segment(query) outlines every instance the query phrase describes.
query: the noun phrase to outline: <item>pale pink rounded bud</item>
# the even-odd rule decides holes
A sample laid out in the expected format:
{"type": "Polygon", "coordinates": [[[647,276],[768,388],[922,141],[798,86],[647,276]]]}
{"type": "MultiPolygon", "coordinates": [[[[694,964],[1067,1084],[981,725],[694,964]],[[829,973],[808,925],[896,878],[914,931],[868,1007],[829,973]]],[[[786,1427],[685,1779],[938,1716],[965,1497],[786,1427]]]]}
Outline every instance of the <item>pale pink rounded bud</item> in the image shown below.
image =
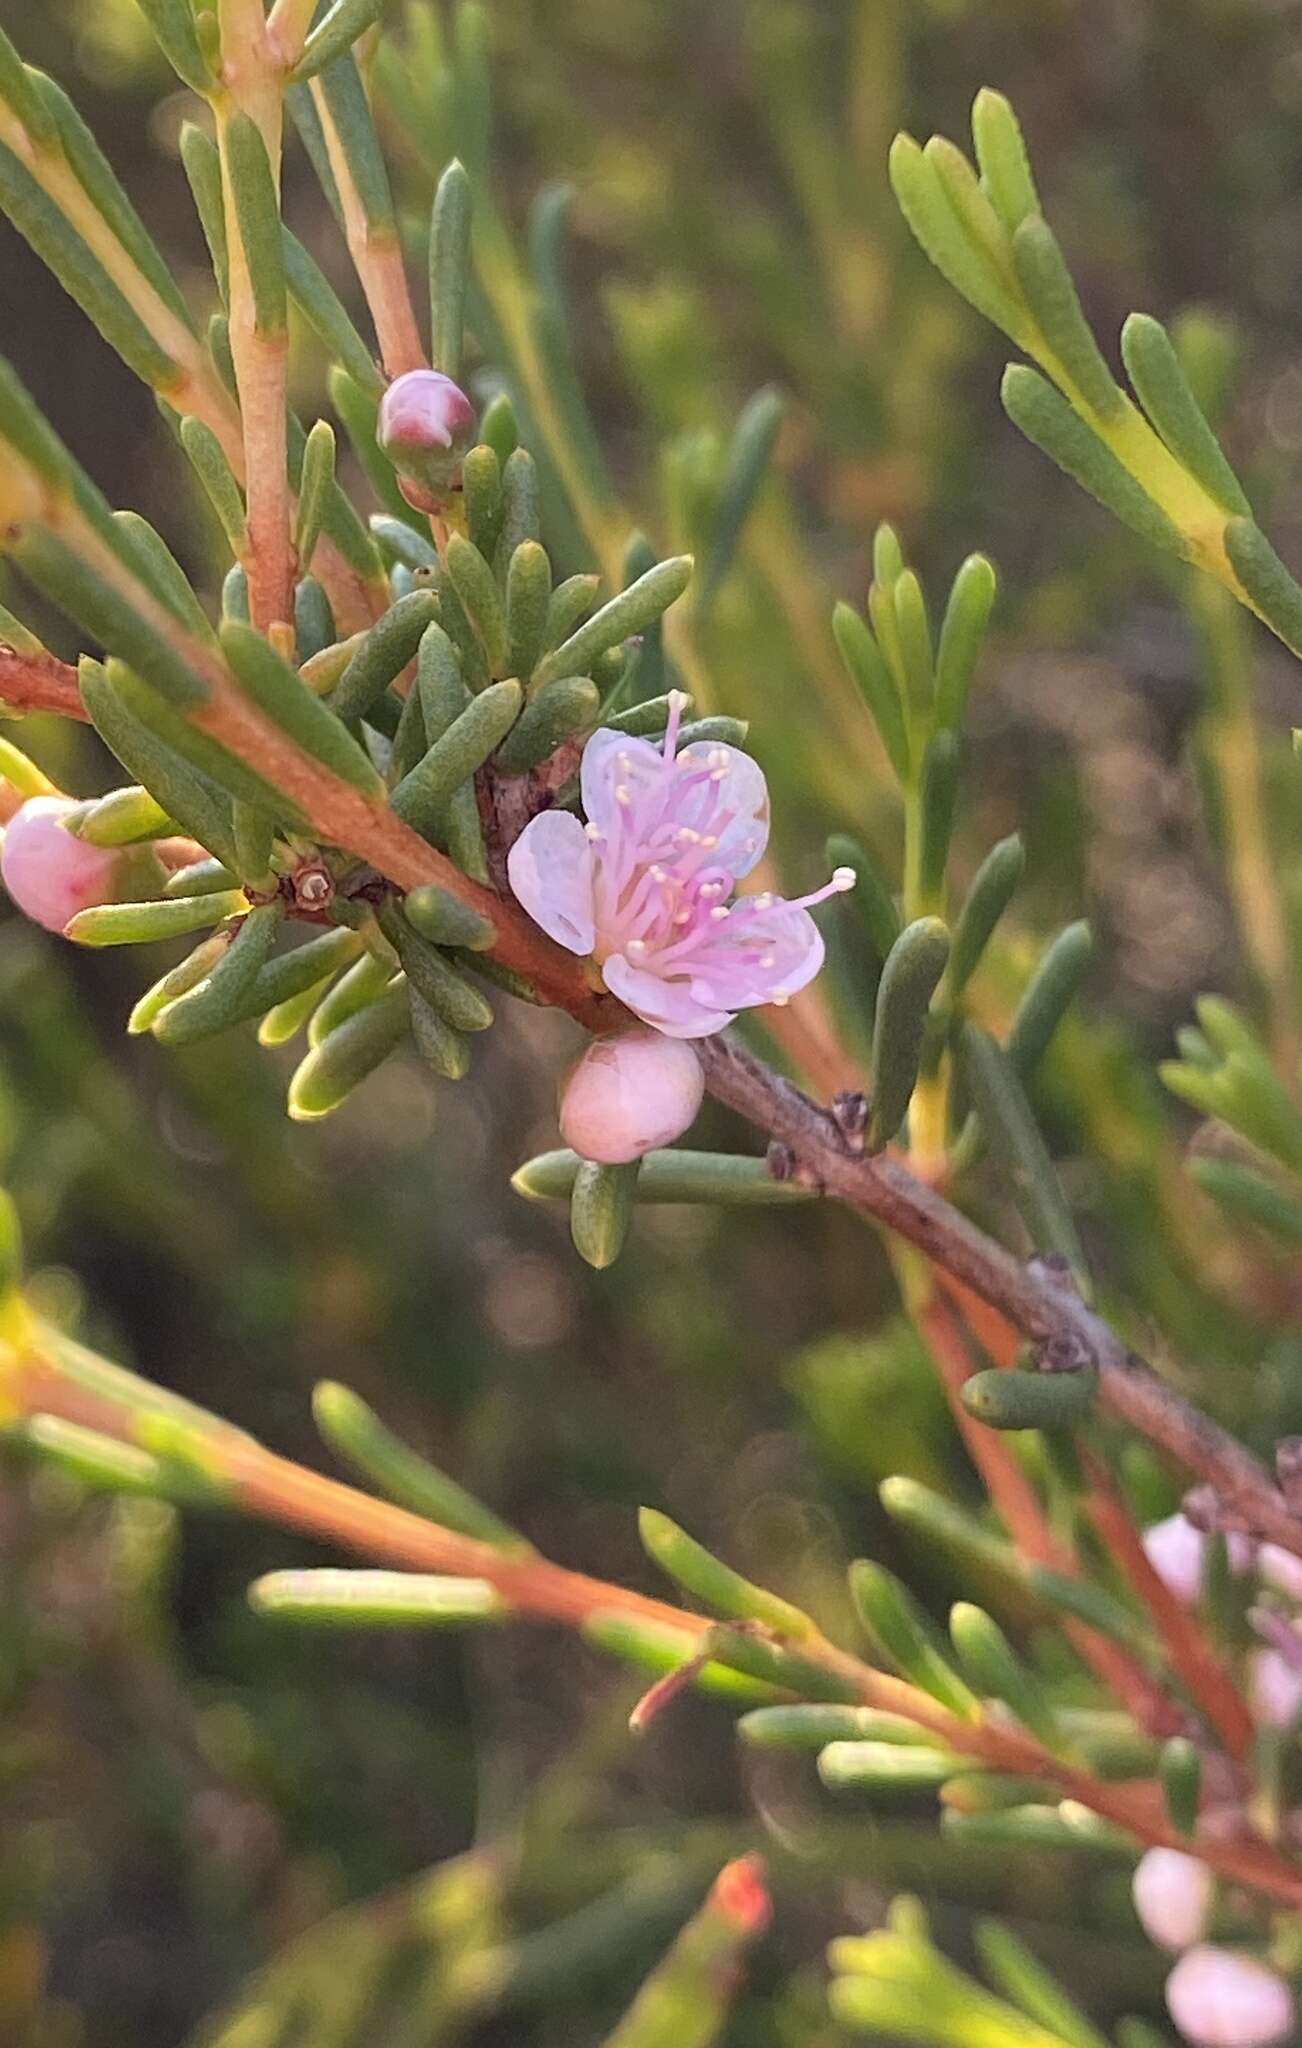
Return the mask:
{"type": "Polygon", "coordinates": [[[1168,1848],[1155,1848],[1146,1852],[1136,1867],[1133,1880],[1133,1900],[1138,1917],[1151,1941],[1176,1952],[1194,1946],[1206,1930],[1214,1893],[1214,1876],[1207,1866],[1194,1856],[1168,1848]]]}
{"type": "Polygon", "coordinates": [[[378,442],[400,475],[426,488],[440,491],[450,487],[475,434],[476,410],[464,391],[447,374],[431,369],[416,369],[400,375],[388,386],[380,402],[377,429],[378,442]]]}
{"type": "Polygon", "coordinates": [[[1302,1558],[1274,1543],[1267,1542],[1260,1546],[1257,1562],[1262,1577],[1278,1590],[1297,1601],[1302,1602],[1302,1558]]]}
{"type": "Polygon", "coordinates": [[[48,795],[28,798],[8,821],[0,854],[0,876],[15,906],[34,922],[53,932],[61,932],[76,913],[114,898],[116,874],[122,857],[121,849],[99,847],[78,839],[64,827],[63,820],[78,807],[72,799],[48,795]]]}
{"type": "Polygon", "coordinates": [[[626,1163],[674,1140],[690,1126],[700,1108],[704,1091],[703,1071],[691,1045],[647,1028],[593,1039],[563,1084],[560,1106],[560,1127],[567,1144],[585,1159],[607,1164],[626,1163]]]}
{"type": "MultiPolygon", "coordinates": [[[[1184,1603],[1193,1604],[1200,1598],[1207,1538],[1182,1512],[1149,1527],[1144,1533],[1143,1545],[1151,1564],[1173,1594],[1184,1603]]],[[[1227,1554],[1231,1570],[1239,1574],[1251,1567],[1254,1551],[1252,1539],[1235,1531],[1227,1537],[1227,1554]]]]}
{"type": "Polygon", "coordinates": [[[1279,2048],[1293,2037],[1296,2010],[1293,1995],[1286,1981],[1257,1959],[1208,1945],[1191,1949],[1175,1966],[1167,1981],[1165,1994],[1170,2017],[1193,2048],[1279,2048]]]}
{"type": "Polygon", "coordinates": [[[1278,1649],[1267,1647],[1256,1652],[1251,1659],[1249,1690],[1253,1715],[1258,1725],[1273,1728],[1287,1728],[1302,1711],[1302,1670],[1278,1649]]]}

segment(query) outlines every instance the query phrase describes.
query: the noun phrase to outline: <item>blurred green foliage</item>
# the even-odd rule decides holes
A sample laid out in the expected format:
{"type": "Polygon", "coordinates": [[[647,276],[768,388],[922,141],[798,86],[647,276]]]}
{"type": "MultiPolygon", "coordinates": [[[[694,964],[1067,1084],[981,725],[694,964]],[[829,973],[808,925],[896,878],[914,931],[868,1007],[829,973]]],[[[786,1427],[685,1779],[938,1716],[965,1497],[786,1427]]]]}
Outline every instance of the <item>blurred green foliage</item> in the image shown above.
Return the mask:
{"type": "MultiPolygon", "coordinates": [[[[848,819],[891,849],[900,823],[877,750],[829,635],[832,597],[863,601],[874,524],[889,515],[936,584],[975,545],[999,562],[1002,598],[979,692],[965,846],[1022,830],[1035,920],[1091,915],[1102,938],[1089,1013],[1063,1031],[1039,1096],[1107,1293],[1158,1324],[1196,1394],[1259,1443],[1302,1426],[1296,1268],[1251,1228],[1212,1241],[1179,1160],[1191,1124],[1152,1073],[1201,987],[1268,999],[1235,930],[1214,764],[1217,736],[1254,689],[1271,731],[1302,721],[1297,671],[1265,642],[1233,647],[1142,550],[1015,436],[997,407],[998,343],[928,268],[891,201],[884,157],[898,125],[959,133],[974,86],[993,80],[1018,103],[1055,220],[1100,333],[1136,303],[1164,315],[1205,299],[1242,341],[1225,431],[1286,556],[1301,554],[1302,71],[1290,12],[1255,1],[741,0],[706,11],[678,0],[525,0],[493,8],[501,186],[517,225],[540,186],[574,184],[569,285],[614,483],[662,550],[691,545],[717,495],[724,440],[746,395],[771,383],[789,395],[775,465],[743,563],[701,626],[716,707],[751,718],[793,864],[848,819]]],[[[246,2018],[211,2041],[350,2040],[347,1997],[383,1979],[391,2043],[598,2041],[724,1855],[767,1837],[783,1917],[726,2037],[752,2048],[835,2041],[810,1957],[901,1885],[939,1897],[937,1935],[962,1941],[969,1906],[1010,1912],[1041,1954],[1113,2011],[1153,2002],[1161,1974],[1108,1863],[1050,1849],[1012,1862],[923,1825],[924,1797],[870,1819],[769,1759],[737,1761],[726,1718],[688,1699],[635,1750],[623,1728],[634,1685],[573,1642],[535,1630],[344,1641],[255,1623],[243,1601],[251,1575],[305,1558],[285,1535],[199,1519],[180,1542],[171,1511],[148,1502],[88,1504],[67,1481],[10,1460],[0,1501],[0,2035],[34,2048],[167,2048],[243,1997],[246,2018]],[[258,1984],[271,1981],[285,2033],[257,2033],[258,1984]],[[310,2031],[325,1994],[336,2032],[310,2031]]],[[[17,1196],[47,1316],[308,1458],[310,1384],[337,1376],[555,1557],[646,1585],[635,1506],[662,1506],[739,1567],[838,1625],[848,1556],[880,1556],[938,1602],[966,1589],[1024,1621],[1017,1598],[909,1539],[878,1508],[879,1479],[902,1472],[978,1506],[967,1458],[893,1296],[877,1242],[847,1215],[646,1211],[616,1278],[577,1265],[560,1219],[512,1200],[509,1171],[553,1139],[545,1084],[573,1037],[563,1020],[518,1011],[455,1095],[396,1062],[325,1128],[285,1123],[278,1063],[239,1037],[178,1055],[121,1035],[140,963],[78,954],[7,918],[0,936],[0,1171],[17,1196]]],[[[6,229],[4,349],[102,486],[164,524],[201,585],[215,577],[220,538],[139,390],[6,229]]],[[[179,103],[132,0],[5,0],[0,22],[71,90],[187,283],[204,268],[176,156],[179,103]]],[[[1283,744],[1264,753],[1285,892],[1297,924],[1302,853],[1283,744]]],[[[31,724],[32,751],[69,788],[94,789],[104,764],[84,734],[31,724]]],[[[345,290],[316,189],[296,155],[288,215],[345,290]]],[[[418,142],[392,97],[402,202],[424,204],[418,142]]],[[[1010,940],[991,980],[991,1012],[1006,1010],[1030,956],[1010,940]]],[[[296,374],[309,390],[320,364],[297,334],[296,374]]],[[[419,39],[422,0],[388,13],[419,39]]]]}

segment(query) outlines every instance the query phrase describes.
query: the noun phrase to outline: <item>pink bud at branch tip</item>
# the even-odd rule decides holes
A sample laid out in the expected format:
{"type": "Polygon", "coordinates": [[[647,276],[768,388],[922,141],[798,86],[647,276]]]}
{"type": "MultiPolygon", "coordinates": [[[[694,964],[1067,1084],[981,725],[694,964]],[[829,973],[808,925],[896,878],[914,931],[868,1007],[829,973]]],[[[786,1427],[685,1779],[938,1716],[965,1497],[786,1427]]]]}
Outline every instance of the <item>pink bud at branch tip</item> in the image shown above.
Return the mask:
{"type": "Polygon", "coordinates": [[[703,1099],[705,1076],[691,1046],[650,1029],[634,1029],[592,1040],[562,1085],[559,1126],[567,1144],[585,1159],[604,1164],[628,1163],[680,1136],[694,1120],[703,1099]]]}
{"type": "Polygon", "coordinates": [[[476,425],[476,410],[465,392],[446,374],[432,369],[416,369],[399,376],[385,391],[378,410],[377,437],[380,446],[401,476],[428,490],[445,491],[454,482],[464,456],[472,444],[476,425]]]}
{"type": "Polygon", "coordinates": [[[79,808],[71,798],[39,795],[24,802],[6,826],[0,861],[0,876],[15,906],[34,922],[48,930],[61,933],[72,918],[81,911],[113,899],[117,872],[122,860],[121,849],[99,847],[78,839],[64,827],[63,820],[79,808]]]}
{"type": "Polygon", "coordinates": [[[751,1853],[733,1860],[721,1870],[711,1889],[709,1904],[734,1926],[738,1934],[749,1938],[759,1936],[766,1930],[772,1915],[771,1899],[765,1880],[765,1867],[760,1857],[751,1853]]]}
{"type": "Polygon", "coordinates": [[[1166,2001],[1173,2023],[1193,2048],[1281,2048],[1293,2040],[1297,2007],[1288,1984],[1270,1968],[1252,1957],[1207,1945],[1190,1950],[1175,1966],[1166,1984],[1166,2001]]]}

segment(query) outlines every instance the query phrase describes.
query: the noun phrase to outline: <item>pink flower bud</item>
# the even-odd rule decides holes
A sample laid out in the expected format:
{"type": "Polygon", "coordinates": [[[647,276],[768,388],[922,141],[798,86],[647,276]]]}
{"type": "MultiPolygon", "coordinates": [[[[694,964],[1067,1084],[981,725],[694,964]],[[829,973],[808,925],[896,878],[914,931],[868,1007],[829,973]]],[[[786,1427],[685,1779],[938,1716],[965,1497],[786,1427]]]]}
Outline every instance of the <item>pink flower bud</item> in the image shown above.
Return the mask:
{"type": "Polygon", "coordinates": [[[389,385],[380,402],[377,430],[378,443],[401,476],[427,489],[445,491],[454,480],[462,458],[472,444],[477,412],[466,394],[450,377],[433,369],[417,369],[402,374],[389,385]]]}
{"type": "Polygon", "coordinates": [[[1302,1711],[1302,1670],[1277,1648],[1264,1648],[1253,1655],[1250,1665],[1249,1691],[1253,1716],[1260,1727],[1287,1728],[1302,1711]]]}
{"type": "Polygon", "coordinates": [[[704,1094],[704,1076],[692,1046],[651,1029],[636,1029],[592,1041],[563,1084],[560,1108],[560,1129],[568,1145],[586,1159],[608,1164],[627,1163],[679,1137],[695,1119],[704,1094]]]}
{"type": "Polygon", "coordinates": [[[71,918],[84,909],[113,899],[122,850],[95,846],[76,838],[61,822],[78,807],[71,798],[39,795],[25,800],[6,826],[0,860],[0,876],[14,904],[28,917],[49,931],[62,932],[71,918]]]}
{"type": "Polygon", "coordinates": [[[1166,2001],[1172,2021],[1194,2048],[1276,2048],[1292,2038],[1295,2021],[1295,2002],[1287,1982],[1255,1958],[1206,1945],[1192,1949],[1178,1961],[1166,1983],[1166,2001]]]}
{"type": "MultiPolygon", "coordinates": [[[[1150,1527],[1144,1533],[1143,1543],[1150,1562],[1171,1591],[1185,1604],[1194,1604],[1200,1598],[1207,1538],[1185,1515],[1178,1513],[1150,1527]]],[[[1250,1568],[1254,1552],[1252,1540],[1241,1533],[1231,1533],[1227,1539],[1228,1562],[1232,1571],[1239,1574],[1250,1568]]]]}
{"type": "Polygon", "coordinates": [[[1208,1867],[1192,1855],[1166,1848],[1152,1848],[1141,1858],[1133,1877],[1133,1897],[1137,1915],[1149,1938],[1161,1946],[1178,1951],[1194,1946],[1206,1929],[1214,1892],[1214,1878],[1208,1867]]]}
{"type": "Polygon", "coordinates": [[[1279,1545],[1270,1542],[1261,1544],[1257,1562],[1261,1576],[1277,1589],[1296,1601],[1302,1601],[1302,1559],[1279,1545]]]}

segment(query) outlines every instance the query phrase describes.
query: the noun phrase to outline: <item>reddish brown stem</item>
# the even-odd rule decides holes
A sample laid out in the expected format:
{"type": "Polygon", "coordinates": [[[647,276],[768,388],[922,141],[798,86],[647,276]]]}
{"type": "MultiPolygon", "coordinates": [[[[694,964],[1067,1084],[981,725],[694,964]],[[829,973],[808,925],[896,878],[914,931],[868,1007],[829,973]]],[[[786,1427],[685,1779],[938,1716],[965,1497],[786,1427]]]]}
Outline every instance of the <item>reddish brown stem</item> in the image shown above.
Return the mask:
{"type": "Polygon", "coordinates": [[[1037,1344],[1064,1337],[1098,1368],[1103,1405],[1205,1480],[1248,1527],[1302,1556],[1302,1525],[1265,1469],[1239,1442],[1159,1378],[1110,1326],[1071,1290],[1055,1284],[1042,1268],[1021,1262],[892,1156],[866,1157],[850,1149],[832,1117],[728,1035],[698,1044],[711,1094],[785,1144],[825,1189],[895,1232],[1037,1344]]]}
{"type": "MultiPolygon", "coordinates": [[[[714,1624],[707,1618],[532,1556],[514,1557],[272,1454],[241,1432],[215,1423],[202,1438],[203,1463],[241,1506],[270,1520],[402,1569],[483,1578],[516,1610],[580,1628],[597,1616],[614,1614],[679,1632],[688,1658],[714,1624]]],[[[934,1733],[948,1748],[1009,1774],[1046,1780],[1059,1792],[1151,1844],[1189,1848],[1188,1840],[1172,1829],[1159,1788],[1150,1780],[1106,1783],[1051,1754],[1019,1726],[992,1717],[965,1721],[904,1680],[870,1667],[816,1635],[801,1639],[799,1651],[840,1680],[860,1703],[904,1716],[934,1733]]],[[[29,1351],[13,1370],[4,1391],[18,1413],[50,1413],[123,1440],[136,1441],[136,1413],[126,1402],[71,1378],[55,1363],[29,1351]]],[[[1302,1905],[1302,1873],[1260,1837],[1246,1835],[1236,1840],[1199,1839],[1196,1853],[1214,1869],[1292,1905],[1302,1905]]]]}
{"type": "MultiPolygon", "coordinates": [[[[936,1365],[955,1420],[992,1501],[1020,1552],[1032,1562],[1074,1579],[1081,1576],[1079,1560],[1072,1545],[1049,1526],[1037,1495],[1011,1448],[999,1432],[977,1423],[962,1404],[961,1388],[974,1369],[961,1326],[941,1295],[935,1293],[914,1319],[936,1365]]],[[[1096,1630],[1070,1616],[1063,1619],[1064,1631],[1096,1675],[1149,1733],[1163,1737],[1183,1732],[1186,1720],[1175,1702],[1169,1698],[1128,1651],[1096,1630]]]]}
{"type": "Polygon", "coordinates": [[[371,314],[383,368],[390,379],[427,364],[414,312],[397,231],[390,223],[369,220],[320,81],[313,81],[312,90],[339,196],[347,246],[371,314]]]}
{"type": "Polygon", "coordinates": [[[83,721],[87,716],[80,697],[76,669],[46,653],[24,653],[6,646],[0,646],[0,702],[26,712],[48,712],[83,721]]]}
{"type": "Polygon", "coordinates": [[[1243,1764],[1251,1754],[1255,1733],[1251,1714],[1232,1677],[1208,1641],[1195,1616],[1182,1605],[1150,1563],[1138,1529],[1102,1460],[1086,1448],[1081,1454],[1090,1485],[1085,1507],[1113,1563],[1126,1577],[1154,1621],[1171,1664],[1213,1728],[1229,1756],[1243,1764]]]}
{"type": "MultiPolygon", "coordinates": [[[[1070,1289],[1056,1284],[1042,1267],[1021,1262],[895,1157],[867,1157],[853,1149],[832,1116],[730,1035],[697,1043],[710,1093],[790,1151],[823,1188],[902,1237],[941,1271],[1036,1344],[1063,1337],[1098,1366],[1102,1404],[1209,1484],[1251,1530],[1302,1556],[1302,1523],[1260,1463],[1238,1441],[1159,1378],[1113,1329],[1070,1289]]],[[[358,854],[401,889],[436,881],[491,919],[497,959],[534,983],[541,999],[566,1009],[591,1030],[613,1029],[627,1013],[589,980],[582,963],[552,944],[516,907],[475,883],[399,819],[382,799],[368,798],[333,776],[244,698],[212,652],[186,641],[185,655],[210,684],[210,699],[193,714],[195,722],[279,785],[312,820],[320,839],[358,854]]],[[[146,615],[159,612],[139,590],[133,600],[146,615]]]]}

